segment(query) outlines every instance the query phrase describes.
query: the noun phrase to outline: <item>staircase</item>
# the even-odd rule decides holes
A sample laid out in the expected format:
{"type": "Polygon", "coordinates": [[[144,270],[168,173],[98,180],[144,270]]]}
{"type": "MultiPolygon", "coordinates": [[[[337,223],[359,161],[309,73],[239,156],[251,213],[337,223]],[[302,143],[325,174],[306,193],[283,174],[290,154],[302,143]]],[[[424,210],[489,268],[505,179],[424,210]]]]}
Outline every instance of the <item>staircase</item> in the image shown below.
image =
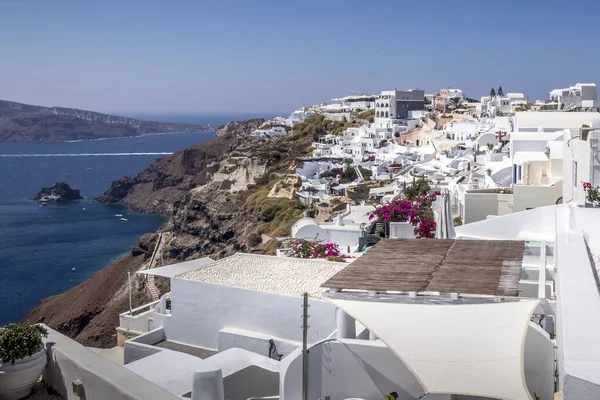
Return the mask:
{"type": "Polygon", "coordinates": [[[153,302],[154,301],[159,300],[160,296],[160,293],[158,289],[155,284],[155,282],[154,275],[147,275],[146,286],[151,297],[153,302]]]}
{"type": "MultiPolygon", "coordinates": [[[[146,270],[151,269],[157,267],[158,263],[162,264],[163,252],[164,248],[165,236],[170,235],[167,233],[159,232],[159,236],[154,248],[150,261],[141,269],[146,270]]],[[[159,300],[160,296],[160,292],[156,286],[155,279],[154,275],[146,274],[145,277],[146,288],[149,295],[153,301],[159,300]]]]}

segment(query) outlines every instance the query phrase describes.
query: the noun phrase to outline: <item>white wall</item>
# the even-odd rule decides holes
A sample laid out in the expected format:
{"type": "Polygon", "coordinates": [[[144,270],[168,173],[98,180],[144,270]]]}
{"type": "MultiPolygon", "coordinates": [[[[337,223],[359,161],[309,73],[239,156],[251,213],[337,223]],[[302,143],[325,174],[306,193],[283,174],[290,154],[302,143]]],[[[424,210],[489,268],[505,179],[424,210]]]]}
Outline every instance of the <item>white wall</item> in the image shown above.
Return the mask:
{"type": "Polygon", "coordinates": [[[348,246],[353,247],[357,245],[362,233],[358,225],[353,229],[348,229],[348,227],[338,228],[334,225],[304,225],[293,234],[294,239],[295,238],[310,240],[317,238],[317,240],[327,243],[337,243],[343,251],[348,246]]]}
{"type": "Polygon", "coordinates": [[[554,345],[545,331],[539,325],[530,322],[525,339],[524,356],[524,369],[526,385],[531,394],[537,394],[541,400],[554,400],[554,345]]]}
{"type": "MultiPolygon", "coordinates": [[[[236,328],[294,341],[302,341],[301,320],[301,298],[230,287],[176,278],[171,280],[171,316],[164,328],[165,335],[170,340],[211,349],[218,349],[219,330],[226,328],[236,328]]],[[[308,336],[309,342],[313,343],[328,336],[336,329],[334,317],[334,308],[330,303],[310,298],[311,329],[308,336]]]]}
{"type": "Polygon", "coordinates": [[[163,400],[175,400],[179,398],[138,375],[108,360],[69,338],[47,327],[49,334],[48,338],[43,340],[48,352],[48,363],[43,375],[43,379],[47,385],[55,389],[65,400],[82,400],[72,391],[72,382],[78,380],[82,382],[87,399],[142,400],[150,399],[163,400]]]}
{"type": "Polygon", "coordinates": [[[549,206],[545,207],[541,207],[526,211],[506,215],[473,223],[466,224],[455,228],[457,237],[476,238],[496,240],[514,240],[518,238],[529,239],[533,236],[546,238],[550,241],[554,241],[556,218],[556,209],[563,206],[549,206]]]}
{"type": "Polygon", "coordinates": [[[525,211],[529,208],[534,208],[555,205],[557,202],[563,195],[562,181],[558,181],[555,185],[551,186],[518,185],[513,185],[513,212],[525,211]]]}
{"type": "Polygon", "coordinates": [[[389,222],[389,238],[415,238],[414,227],[408,222],[389,222]]]}
{"type": "Polygon", "coordinates": [[[494,133],[483,133],[476,138],[475,143],[480,146],[480,150],[484,151],[487,147],[487,143],[492,143],[495,147],[498,143],[498,139],[494,133]]]}
{"type": "MultiPolygon", "coordinates": [[[[557,209],[556,240],[556,257],[557,271],[556,282],[557,304],[556,308],[559,379],[559,386],[563,391],[563,400],[591,400],[600,398],[600,347],[598,343],[600,336],[600,319],[589,316],[600,315],[600,299],[597,276],[594,272],[595,266],[587,250],[583,232],[579,231],[579,224],[591,215],[572,216],[572,213],[578,214],[582,210],[566,205],[557,209]]],[[[593,224],[598,218],[594,218],[588,223],[593,224]]]]}
{"type": "MultiPolygon", "coordinates": [[[[586,204],[585,193],[582,186],[583,182],[590,182],[595,187],[600,185],[600,175],[598,172],[598,162],[594,160],[593,150],[589,147],[591,142],[580,140],[580,136],[581,132],[577,130],[566,130],[564,142],[564,149],[563,178],[564,182],[563,189],[563,196],[564,202],[573,201],[580,205],[586,204]]],[[[597,138],[596,132],[589,132],[589,139],[593,139],[597,138]]]]}
{"type": "MultiPolygon", "coordinates": [[[[381,341],[343,339],[319,344],[311,348],[309,352],[309,399],[323,398],[327,395],[331,396],[331,400],[341,400],[353,397],[368,400],[383,400],[387,394],[393,391],[397,391],[400,400],[414,400],[423,394],[423,389],[415,377],[393,352],[381,341]]],[[[301,352],[298,352],[296,357],[290,356],[287,362],[282,362],[280,375],[283,386],[280,390],[281,400],[294,400],[301,397],[301,380],[299,376],[302,361],[301,352]]]]}
{"type": "Polygon", "coordinates": [[[303,162],[303,166],[296,169],[296,173],[305,177],[309,178],[313,177],[318,170],[327,170],[330,168],[336,168],[341,167],[341,165],[333,164],[329,162],[322,162],[309,161],[303,162]]]}
{"type": "Polygon", "coordinates": [[[508,210],[507,204],[512,200],[512,195],[508,194],[474,192],[472,193],[466,192],[464,195],[464,203],[463,222],[467,224],[484,220],[489,216],[502,215],[503,212],[508,210]]]}
{"type": "Polygon", "coordinates": [[[243,349],[269,358],[269,347],[268,342],[271,338],[276,346],[277,353],[282,355],[282,359],[301,346],[301,342],[295,342],[276,338],[271,335],[265,335],[234,328],[225,328],[219,332],[218,352],[222,352],[229,349],[243,349]]]}

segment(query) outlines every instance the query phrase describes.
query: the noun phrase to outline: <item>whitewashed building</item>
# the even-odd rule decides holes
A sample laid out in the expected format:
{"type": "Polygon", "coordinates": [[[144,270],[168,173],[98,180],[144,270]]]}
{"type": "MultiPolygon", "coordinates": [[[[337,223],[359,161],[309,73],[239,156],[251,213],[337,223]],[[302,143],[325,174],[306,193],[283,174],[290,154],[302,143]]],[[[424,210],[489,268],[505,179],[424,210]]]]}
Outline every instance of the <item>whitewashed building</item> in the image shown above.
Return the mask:
{"type": "Polygon", "coordinates": [[[477,108],[477,112],[486,114],[492,117],[500,113],[505,114],[514,113],[517,106],[527,104],[527,99],[523,93],[508,93],[504,96],[483,96],[477,108]]]}
{"type": "Polygon", "coordinates": [[[597,99],[597,88],[595,83],[578,83],[567,88],[555,89],[550,92],[550,101],[558,110],[565,111],[570,111],[582,109],[584,111],[598,111],[600,106],[597,99]]]}

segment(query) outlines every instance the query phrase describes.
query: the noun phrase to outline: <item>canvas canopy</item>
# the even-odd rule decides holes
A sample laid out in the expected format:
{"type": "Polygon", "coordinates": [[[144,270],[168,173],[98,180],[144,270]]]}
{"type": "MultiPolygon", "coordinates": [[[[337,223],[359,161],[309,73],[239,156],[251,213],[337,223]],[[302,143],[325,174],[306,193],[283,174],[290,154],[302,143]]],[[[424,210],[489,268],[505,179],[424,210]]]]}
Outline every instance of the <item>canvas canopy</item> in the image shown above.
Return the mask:
{"type": "Polygon", "coordinates": [[[496,303],[449,305],[424,303],[407,303],[372,301],[359,301],[333,298],[331,302],[361,323],[387,345],[405,364],[420,382],[426,394],[432,393],[456,394],[518,400],[531,400],[524,377],[524,345],[530,317],[539,301],[533,300],[496,303]]]}

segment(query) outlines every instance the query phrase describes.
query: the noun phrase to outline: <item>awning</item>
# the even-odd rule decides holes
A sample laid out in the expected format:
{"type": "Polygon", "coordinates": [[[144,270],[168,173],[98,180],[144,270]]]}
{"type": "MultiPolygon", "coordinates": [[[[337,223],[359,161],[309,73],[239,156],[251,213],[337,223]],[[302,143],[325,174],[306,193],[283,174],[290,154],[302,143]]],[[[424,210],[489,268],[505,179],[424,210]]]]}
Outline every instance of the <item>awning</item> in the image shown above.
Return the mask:
{"type": "Polygon", "coordinates": [[[420,382],[426,394],[435,393],[456,394],[518,400],[531,400],[524,377],[524,344],[530,318],[539,301],[535,300],[495,303],[450,305],[440,304],[411,304],[377,301],[360,301],[336,299],[328,299],[335,305],[357,320],[384,342],[404,363],[420,382]]]}
{"type": "Polygon", "coordinates": [[[203,258],[169,265],[164,267],[154,268],[138,271],[137,274],[142,274],[158,276],[169,278],[171,278],[189,271],[195,270],[201,267],[216,262],[208,257],[203,258]]]}

